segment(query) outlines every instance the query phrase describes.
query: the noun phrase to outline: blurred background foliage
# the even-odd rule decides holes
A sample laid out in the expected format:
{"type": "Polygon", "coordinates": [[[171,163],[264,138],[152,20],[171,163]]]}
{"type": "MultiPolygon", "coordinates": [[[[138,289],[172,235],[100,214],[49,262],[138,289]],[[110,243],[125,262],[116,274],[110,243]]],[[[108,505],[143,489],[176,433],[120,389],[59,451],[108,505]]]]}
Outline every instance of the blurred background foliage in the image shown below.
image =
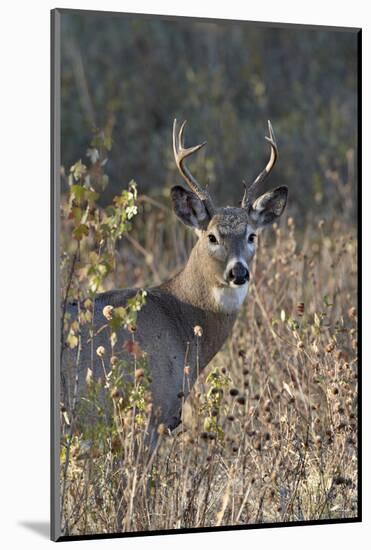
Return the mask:
{"type": "Polygon", "coordinates": [[[171,136],[173,118],[188,120],[185,144],[194,144],[207,139],[208,145],[190,164],[200,182],[208,185],[218,204],[237,204],[242,196],[242,180],[251,181],[265,164],[269,151],[264,139],[268,118],[272,121],[280,152],[279,162],[265,187],[286,184],[290,190],[289,214],[295,216],[298,227],[303,227],[309,216],[340,216],[354,225],[356,212],[357,72],[357,36],[354,31],[318,30],[234,22],[222,23],[135,16],[70,12],[62,15],[62,163],[66,171],[79,158],[86,159],[86,151],[95,128],[104,129],[108,147],[113,144],[105,170],[111,181],[101,199],[105,205],[135,178],[139,191],[165,202],[171,186],[181,182],[173,160],[171,136]]]}

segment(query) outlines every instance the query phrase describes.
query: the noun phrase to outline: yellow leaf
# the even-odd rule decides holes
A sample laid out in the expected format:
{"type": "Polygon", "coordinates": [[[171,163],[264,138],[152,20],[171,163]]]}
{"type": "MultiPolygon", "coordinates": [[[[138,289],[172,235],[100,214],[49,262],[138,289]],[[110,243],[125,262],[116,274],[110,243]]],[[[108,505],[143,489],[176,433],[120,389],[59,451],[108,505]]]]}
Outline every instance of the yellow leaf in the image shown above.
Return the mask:
{"type": "Polygon", "coordinates": [[[67,343],[70,348],[73,349],[78,346],[78,338],[75,334],[71,333],[70,332],[67,338],[67,343]]]}

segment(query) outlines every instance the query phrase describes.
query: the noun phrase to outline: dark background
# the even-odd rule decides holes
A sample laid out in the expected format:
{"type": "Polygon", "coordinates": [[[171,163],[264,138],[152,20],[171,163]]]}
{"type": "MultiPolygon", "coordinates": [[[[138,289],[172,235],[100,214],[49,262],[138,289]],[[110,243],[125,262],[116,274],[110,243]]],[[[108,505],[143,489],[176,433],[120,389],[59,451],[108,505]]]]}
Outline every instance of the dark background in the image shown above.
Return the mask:
{"type": "Polygon", "coordinates": [[[172,121],[187,119],[186,146],[207,140],[208,146],[189,164],[199,181],[208,185],[218,204],[237,204],[242,194],[242,180],[251,181],[265,164],[269,151],[264,139],[269,118],[273,124],[280,152],[279,162],[265,187],[286,184],[290,190],[290,211],[299,224],[313,214],[327,217],[340,216],[355,224],[356,208],[357,72],[357,33],[353,30],[346,31],[284,27],[237,22],[221,23],[176,19],[76,12],[62,15],[62,163],[66,169],[80,158],[86,163],[86,152],[94,128],[103,128],[113,144],[106,170],[111,182],[101,201],[107,202],[134,178],[140,191],[163,200],[168,197],[170,186],[181,181],[175,169],[171,144],[172,121]]]}

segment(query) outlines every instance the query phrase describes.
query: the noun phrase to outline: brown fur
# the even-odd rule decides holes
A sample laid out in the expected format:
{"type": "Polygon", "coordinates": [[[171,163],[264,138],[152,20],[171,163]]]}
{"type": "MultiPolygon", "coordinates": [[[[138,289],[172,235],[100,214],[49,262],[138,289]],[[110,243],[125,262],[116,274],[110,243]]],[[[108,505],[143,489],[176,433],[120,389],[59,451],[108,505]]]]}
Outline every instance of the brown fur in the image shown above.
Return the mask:
{"type": "MultiPolygon", "coordinates": [[[[172,279],[161,285],[148,290],[146,303],[138,315],[135,337],[147,355],[152,381],[151,387],[155,414],[152,423],[152,444],[156,439],[156,425],[160,422],[172,428],[179,423],[181,402],[177,394],[182,390],[187,395],[201,370],[205,368],[225,342],[234,324],[242,299],[237,300],[235,309],[228,311],[214,297],[224,293],[240,293],[242,287],[231,284],[226,274],[232,261],[241,261],[248,269],[255,251],[255,246],[248,237],[260,227],[272,221],[282,214],[288,193],[280,188],[263,196],[266,200],[260,203],[269,206],[255,210],[240,208],[223,208],[216,210],[212,217],[208,216],[203,204],[194,194],[177,187],[173,195],[175,211],[181,220],[197,229],[199,238],[184,269],[172,279]],[[201,326],[203,333],[196,346],[195,326],[201,326]],[[210,242],[210,233],[217,235],[217,244],[210,242]],[[189,374],[185,380],[184,368],[189,365],[189,374]],[[277,201],[281,201],[284,195],[284,204],[277,209],[277,201]]],[[[90,342],[86,327],[82,329],[82,350],[78,361],[75,352],[65,350],[63,357],[62,374],[62,402],[71,403],[75,378],[73,366],[78,362],[79,392],[83,391],[87,368],[91,368],[95,377],[103,375],[101,360],[95,354],[98,345],[110,350],[109,331],[101,328],[107,323],[101,312],[106,305],[125,306],[127,299],[135,295],[136,289],[124,289],[102,293],[95,299],[94,328],[94,342],[90,342]]],[[[116,356],[124,357],[123,344],[132,336],[122,329],[118,337],[116,356]]],[[[77,317],[77,306],[69,305],[69,311],[73,317],[77,317]]],[[[106,370],[110,366],[106,360],[106,370]]]]}

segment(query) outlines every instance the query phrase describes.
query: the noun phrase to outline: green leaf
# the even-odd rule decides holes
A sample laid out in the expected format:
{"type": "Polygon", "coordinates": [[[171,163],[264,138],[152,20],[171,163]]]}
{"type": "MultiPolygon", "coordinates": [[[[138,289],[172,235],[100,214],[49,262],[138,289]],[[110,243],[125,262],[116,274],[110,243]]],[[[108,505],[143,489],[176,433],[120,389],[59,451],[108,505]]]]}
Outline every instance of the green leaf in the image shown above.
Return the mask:
{"type": "Polygon", "coordinates": [[[86,191],[86,198],[88,201],[89,205],[93,205],[97,200],[99,197],[99,193],[95,192],[95,191],[91,189],[86,191]]]}
{"type": "Polygon", "coordinates": [[[83,237],[88,235],[89,233],[89,229],[87,225],[85,224],[81,224],[73,230],[73,236],[76,240],[80,241],[83,237]]]}
{"type": "Polygon", "coordinates": [[[71,215],[74,220],[76,225],[77,225],[80,223],[82,215],[82,211],[80,207],[73,207],[71,211],[71,215]]]}
{"type": "Polygon", "coordinates": [[[70,195],[71,193],[71,198],[73,198],[79,205],[85,199],[86,193],[87,190],[81,185],[77,184],[71,186],[70,195]]]}

